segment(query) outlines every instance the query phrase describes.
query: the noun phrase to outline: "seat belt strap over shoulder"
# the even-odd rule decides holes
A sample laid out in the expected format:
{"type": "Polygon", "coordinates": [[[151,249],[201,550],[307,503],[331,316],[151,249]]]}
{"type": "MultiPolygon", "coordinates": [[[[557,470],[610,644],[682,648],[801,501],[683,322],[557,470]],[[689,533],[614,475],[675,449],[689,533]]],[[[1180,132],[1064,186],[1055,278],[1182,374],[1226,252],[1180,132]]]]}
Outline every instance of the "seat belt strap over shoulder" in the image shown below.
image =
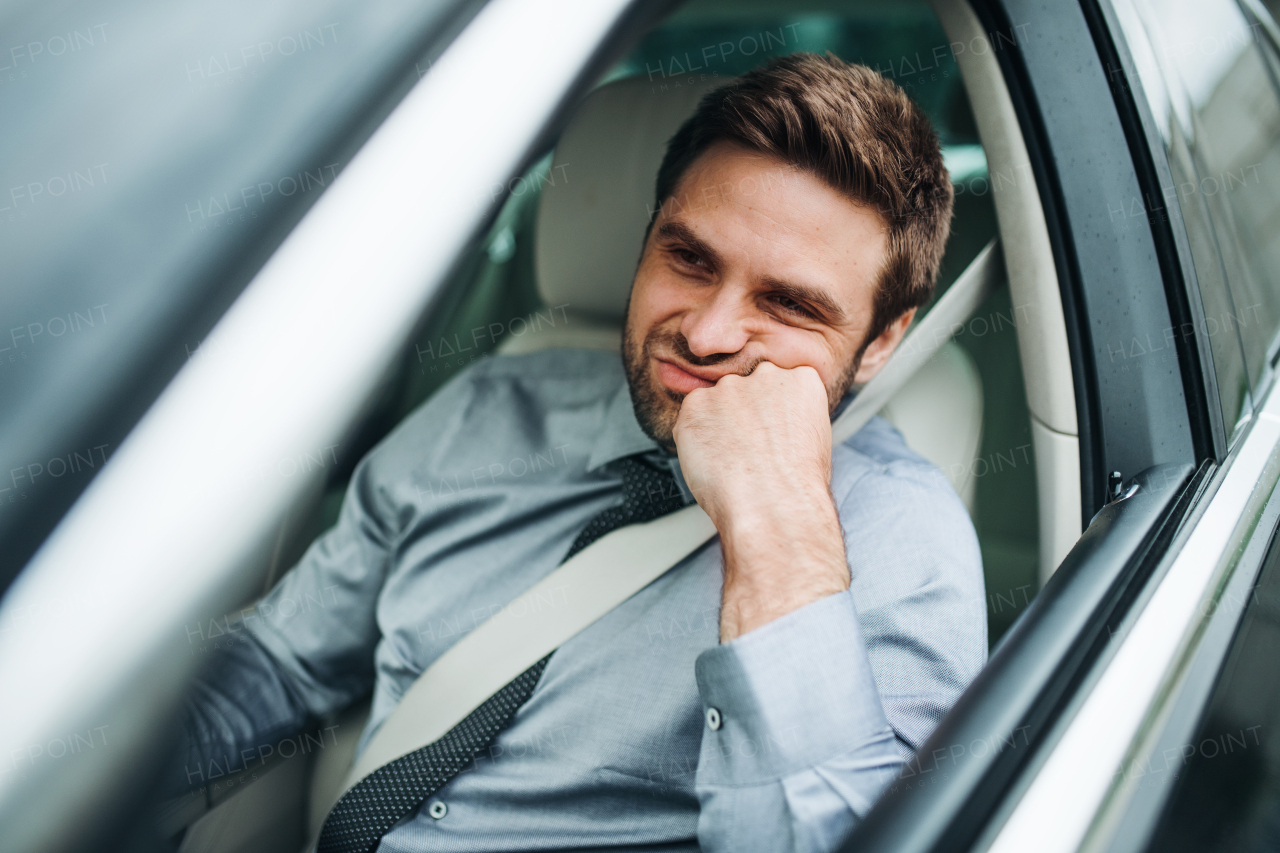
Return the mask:
{"type": "MultiPolygon", "coordinates": [[[[434,742],[516,677],[711,540],[718,532],[706,513],[695,504],[645,523],[621,527],[596,540],[447,650],[414,682],[355,763],[344,785],[344,792],[382,765],[434,742]],[[548,609],[535,606],[539,595],[548,596],[553,592],[566,597],[565,606],[548,609]]],[[[915,324],[884,368],[865,386],[832,425],[833,443],[840,444],[859,431],[965,322],[995,288],[1004,267],[993,238],[923,318],[915,324]]]]}
{"type": "Polygon", "coordinates": [[[885,406],[922,366],[929,362],[943,345],[959,332],[981,304],[989,297],[1003,278],[1004,266],[997,239],[993,237],[926,314],[913,325],[889,360],[874,378],[864,386],[846,409],[832,424],[833,445],[838,445],[851,437],[885,406]]]}

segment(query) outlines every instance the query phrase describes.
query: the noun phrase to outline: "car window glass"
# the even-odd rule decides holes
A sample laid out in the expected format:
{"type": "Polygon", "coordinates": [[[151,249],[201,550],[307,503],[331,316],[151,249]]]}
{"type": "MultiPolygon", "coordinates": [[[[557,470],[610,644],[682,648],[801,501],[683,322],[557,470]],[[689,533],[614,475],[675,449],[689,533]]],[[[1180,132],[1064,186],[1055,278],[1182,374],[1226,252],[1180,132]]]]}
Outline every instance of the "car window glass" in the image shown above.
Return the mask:
{"type": "Polygon", "coordinates": [[[1137,70],[1168,153],[1174,186],[1162,188],[1166,200],[1180,204],[1206,315],[1198,335],[1207,340],[1213,357],[1224,421],[1229,432],[1249,410],[1249,390],[1257,391],[1266,371],[1268,349],[1280,323],[1280,139],[1280,101],[1263,47],[1264,33],[1248,21],[1232,0],[1183,0],[1170,4],[1154,4],[1146,0],[1117,2],[1116,6],[1137,70]]]}
{"type": "MultiPolygon", "coordinates": [[[[159,3],[152,0],[79,1],[0,9],[0,117],[0,471],[0,532],[12,546],[0,560],[0,588],[42,537],[48,524],[20,515],[58,489],[64,507],[114,451],[120,440],[302,213],[334,180],[380,118],[418,76],[411,70],[460,1],[437,0],[407,5],[397,0],[298,2],[159,3]]],[[[61,515],[61,506],[44,506],[40,516],[50,524],[61,515]]]]}

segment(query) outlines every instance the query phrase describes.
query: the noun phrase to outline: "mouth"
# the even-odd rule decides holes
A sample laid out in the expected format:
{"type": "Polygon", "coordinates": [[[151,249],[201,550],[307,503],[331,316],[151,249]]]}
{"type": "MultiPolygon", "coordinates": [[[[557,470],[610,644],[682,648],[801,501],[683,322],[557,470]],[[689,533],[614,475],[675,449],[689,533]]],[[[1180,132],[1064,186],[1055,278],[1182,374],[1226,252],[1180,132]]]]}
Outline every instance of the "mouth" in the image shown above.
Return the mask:
{"type": "Polygon", "coordinates": [[[669,390],[683,396],[695,389],[713,386],[723,371],[716,371],[706,368],[700,368],[679,365],[671,361],[655,357],[658,378],[662,385],[669,390]]]}

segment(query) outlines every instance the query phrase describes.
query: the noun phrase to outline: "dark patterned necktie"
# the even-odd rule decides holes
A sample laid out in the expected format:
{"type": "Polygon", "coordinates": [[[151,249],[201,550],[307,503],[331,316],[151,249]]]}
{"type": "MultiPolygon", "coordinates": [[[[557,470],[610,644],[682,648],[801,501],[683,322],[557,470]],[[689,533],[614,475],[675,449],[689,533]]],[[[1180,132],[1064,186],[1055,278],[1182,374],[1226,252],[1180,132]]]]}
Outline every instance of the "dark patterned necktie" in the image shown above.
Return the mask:
{"type": "MultiPolygon", "coordinates": [[[[490,697],[440,739],[384,765],[359,782],[342,797],[327,817],[319,840],[318,853],[369,853],[400,819],[417,808],[474,760],[480,751],[488,747],[532,693],[551,655],[547,655],[490,697]]],[[[613,464],[622,474],[623,502],[598,513],[577,536],[564,560],[568,559],[606,533],[624,525],[648,521],[681,508],[683,500],[673,474],[665,466],[657,467],[638,455],[624,458],[613,464]]]]}

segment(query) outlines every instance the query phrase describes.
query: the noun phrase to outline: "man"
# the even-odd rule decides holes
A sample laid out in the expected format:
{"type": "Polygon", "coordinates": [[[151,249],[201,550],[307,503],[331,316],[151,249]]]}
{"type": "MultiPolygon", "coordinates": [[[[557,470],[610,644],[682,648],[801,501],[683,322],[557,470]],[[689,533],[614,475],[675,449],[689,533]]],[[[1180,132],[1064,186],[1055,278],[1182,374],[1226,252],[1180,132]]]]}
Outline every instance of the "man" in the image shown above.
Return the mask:
{"type": "Polygon", "coordinates": [[[229,648],[189,702],[182,782],[199,786],[211,761],[284,736],[373,692],[366,744],[419,674],[460,638],[601,534],[697,501],[713,519],[720,536],[586,629],[495,697],[489,735],[464,737],[460,766],[446,772],[429,755],[375,796],[349,792],[327,821],[320,849],[366,849],[381,838],[381,851],[579,849],[834,850],[983,664],[986,642],[980,557],[968,515],[940,471],[907,449],[896,431],[879,418],[833,451],[830,420],[854,386],[881,369],[932,289],[949,228],[952,189],[928,121],[899,88],[866,68],[802,53],[775,61],[711,94],[669,143],[628,308],[621,361],[603,352],[553,351],[477,363],[402,423],[357,467],[337,526],[320,538],[244,625],[248,642],[229,648]],[[387,812],[387,796],[410,806],[387,812]]]}

